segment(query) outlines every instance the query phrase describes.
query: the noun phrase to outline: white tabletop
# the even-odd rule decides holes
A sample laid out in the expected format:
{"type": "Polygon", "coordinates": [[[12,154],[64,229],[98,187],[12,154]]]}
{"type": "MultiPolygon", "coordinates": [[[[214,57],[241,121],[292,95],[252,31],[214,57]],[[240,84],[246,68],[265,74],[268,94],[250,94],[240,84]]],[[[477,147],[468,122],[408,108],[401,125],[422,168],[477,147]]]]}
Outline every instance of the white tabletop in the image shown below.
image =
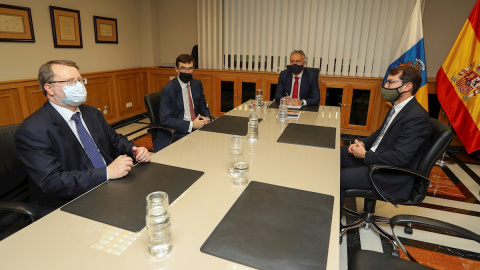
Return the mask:
{"type": "MultiPolygon", "coordinates": [[[[251,268],[201,252],[200,247],[218,224],[245,188],[234,187],[227,172],[228,152],[231,135],[198,130],[152,156],[152,162],[161,163],[205,172],[206,173],[170,206],[172,227],[173,249],[164,259],[154,260],[148,253],[145,229],[138,233],[134,233],[59,210],[55,211],[19,232],[0,242],[0,269],[247,269],[251,268]]],[[[280,143],[276,142],[285,127],[276,123],[276,109],[260,112],[259,137],[257,143],[250,143],[243,139],[244,158],[250,166],[249,175],[251,180],[331,195],[335,197],[329,245],[327,269],[339,269],[339,222],[340,112],[339,108],[321,106],[318,113],[312,112],[302,112],[296,123],[336,127],[336,149],[331,149],[280,143]]],[[[229,112],[228,115],[239,116],[247,116],[251,109],[248,102],[229,112]]]]}

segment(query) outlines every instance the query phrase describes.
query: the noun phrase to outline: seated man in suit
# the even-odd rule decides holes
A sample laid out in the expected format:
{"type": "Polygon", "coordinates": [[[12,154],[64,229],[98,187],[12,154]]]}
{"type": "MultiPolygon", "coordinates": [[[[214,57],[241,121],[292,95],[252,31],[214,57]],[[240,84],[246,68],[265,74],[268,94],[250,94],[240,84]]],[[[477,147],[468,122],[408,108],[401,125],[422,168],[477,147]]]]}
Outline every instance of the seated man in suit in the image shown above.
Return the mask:
{"type": "Polygon", "coordinates": [[[16,131],[16,144],[20,158],[27,168],[29,176],[32,181],[32,204],[39,208],[41,215],[45,215],[98,185],[108,180],[120,178],[128,174],[133,165],[132,156],[138,162],[147,162],[151,159],[147,149],[143,147],[137,147],[125,137],[116,133],[105,120],[102,114],[95,108],[81,103],[86,101],[87,94],[84,82],[75,63],[67,60],[56,60],[48,62],[40,67],[38,78],[40,86],[48,100],[44,104],[41,108],[25,119],[16,131]]]}
{"type": "Polygon", "coordinates": [[[385,84],[381,91],[382,95],[386,101],[393,103],[393,107],[387,115],[380,128],[368,137],[356,141],[348,147],[341,147],[341,160],[340,183],[341,206],[345,205],[344,189],[355,189],[376,190],[387,198],[408,199],[414,183],[414,177],[409,174],[399,174],[375,173],[373,177],[373,185],[369,175],[369,166],[373,164],[385,164],[412,169],[416,169],[419,162],[420,153],[427,150],[423,148],[425,140],[431,135],[430,116],[426,111],[417,101],[414,96],[421,84],[422,80],[420,72],[412,66],[400,66],[390,70],[385,84]]]}
{"type": "Polygon", "coordinates": [[[287,70],[282,71],[279,76],[278,82],[275,94],[275,101],[279,103],[280,99],[284,98],[290,99],[291,106],[318,106],[320,101],[320,94],[318,82],[318,77],[314,72],[304,69],[306,63],[304,51],[300,50],[294,50],[290,56],[290,65],[287,70]]]}
{"type": "MultiPolygon", "coordinates": [[[[207,106],[203,90],[202,84],[199,80],[193,79],[194,61],[190,55],[183,54],[176,57],[176,65],[175,69],[177,73],[177,77],[165,85],[161,92],[161,100],[159,116],[160,116],[160,125],[175,129],[176,133],[173,139],[174,142],[182,138],[190,133],[194,130],[198,129],[210,122],[210,112],[207,106]]],[[[169,145],[171,140],[166,134],[158,131],[154,143],[154,150],[158,151],[169,145]]]]}

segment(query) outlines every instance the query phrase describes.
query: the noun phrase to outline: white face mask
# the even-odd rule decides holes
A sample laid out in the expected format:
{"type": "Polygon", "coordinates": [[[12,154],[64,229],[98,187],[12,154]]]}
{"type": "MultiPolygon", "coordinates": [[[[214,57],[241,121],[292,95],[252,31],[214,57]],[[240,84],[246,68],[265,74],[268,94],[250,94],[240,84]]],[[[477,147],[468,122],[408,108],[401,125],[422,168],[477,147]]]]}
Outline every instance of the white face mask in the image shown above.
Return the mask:
{"type": "Polygon", "coordinates": [[[80,105],[86,101],[87,97],[87,92],[84,84],[80,82],[76,82],[76,83],[72,85],[68,85],[62,88],[65,94],[65,98],[61,99],[62,102],[68,105],[73,106],[75,107],[80,105]]]}

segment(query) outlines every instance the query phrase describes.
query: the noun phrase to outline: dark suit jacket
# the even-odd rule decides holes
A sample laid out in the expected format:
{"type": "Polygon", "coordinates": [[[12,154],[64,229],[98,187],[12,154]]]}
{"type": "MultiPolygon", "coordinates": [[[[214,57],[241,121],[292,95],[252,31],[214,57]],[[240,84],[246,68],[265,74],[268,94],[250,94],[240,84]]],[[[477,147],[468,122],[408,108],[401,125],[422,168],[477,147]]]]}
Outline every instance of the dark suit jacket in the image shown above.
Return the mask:
{"type": "MultiPolygon", "coordinates": [[[[306,100],[306,106],[315,106],[319,105],[320,99],[320,92],[318,82],[318,78],[315,73],[309,70],[304,69],[301,81],[300,90],[300,95],[299,99],[302,100],[302,99],[306,100]]],[[[292,84],[293,76],[291,70],[285,70],[280,73],[276,90],[275,95],[275,101],[279,103],[282,98],[286,96],[289,96],[292,90],[292,84]]]]}
{"type": "MultiPolygon", "coordinates": [[[[160,124],[163,126],[175,129],[180,137],[182,137],[188,134],[189,121],[183,120],[185,111],[183,101],[182,90],[177,77],[164,86],[161,92],[161,101],[159,114],[160,116],[160,124]]],[[[198,80],[192,79],[190,83],[190,87],[194,106],[195,115],[201,114],[203,116],[210,117],[210,112],[205,100],[202,83],[198,80]]],[[[160,149],[166,146],[170,143],[170,138],[164,133],[158,131],[155,140],[154,145],[161,145],[160,149]]]]}
{"type": "MultiPolygon", "coordinates": [[[[32,200],[40,207],[42,212],[46,214],[107,180],[106,168],[94,168],[85,151],[67,123],[51,104],[47,101],[43,106],[23,121],[16,133],[16,144],[21,160],[25,164],[32,183],[33,196],[32,200]]],[[[133,143],[123,136],[116,133],[105,120],[102,114],[96,108],[86,105],[79,106],[84,121],[104,159],[108,165],[120,155],[125,154],[132,156],[133,143]]]]}
{"type": "MultiPolygon", "coordinates": [[[[424,152],[424,142],[431,135],[430,116],[418,102],[414,97],[413,99],[409,101],[392,122],[375,152],[368,151],[371,147],[385,124],[386,118],[379,129],[368,137],[362,140],[367,151],[364,161],[366,166],[374,164],[386,164],[413,169],[417,169],[420,159],[420,154],[424,152]]],[[[376,173],[373,177],[373,183],[383,195],[393,198],[405,199],[409,197],[413,184],[414,177],[412,175],[400,174],[376,173]]]]}

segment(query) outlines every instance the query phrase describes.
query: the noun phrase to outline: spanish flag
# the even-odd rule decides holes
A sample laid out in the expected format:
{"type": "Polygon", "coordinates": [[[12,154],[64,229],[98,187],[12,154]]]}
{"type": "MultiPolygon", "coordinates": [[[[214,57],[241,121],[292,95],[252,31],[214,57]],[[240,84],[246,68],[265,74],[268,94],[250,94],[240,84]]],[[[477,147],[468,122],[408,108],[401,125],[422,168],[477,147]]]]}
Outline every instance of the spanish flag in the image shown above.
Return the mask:
{"type": "Polygon", "coordinates": [[[477,0],[475,5],[456,40],[442,66],[439,70],[436,77],[438,99],[449,119],[459,138],[469,154],[480,149],[480,45],[480,0],[477,0]]]}
{"type": "Polygon", "coordinates": [[[423,33],[422,20],[421,5],[420,0],[417,0],[412,13],[402,35],[402,36],[394,54],[392,63],[389,66],[385,75],[383,85],[386,82],[390,69],[404,65],[414,66],[421,72],[422,78],[422,82],[415,96],[418,102],[428,111],[428,91],[427,76],[425,54],[423,33]]]}

